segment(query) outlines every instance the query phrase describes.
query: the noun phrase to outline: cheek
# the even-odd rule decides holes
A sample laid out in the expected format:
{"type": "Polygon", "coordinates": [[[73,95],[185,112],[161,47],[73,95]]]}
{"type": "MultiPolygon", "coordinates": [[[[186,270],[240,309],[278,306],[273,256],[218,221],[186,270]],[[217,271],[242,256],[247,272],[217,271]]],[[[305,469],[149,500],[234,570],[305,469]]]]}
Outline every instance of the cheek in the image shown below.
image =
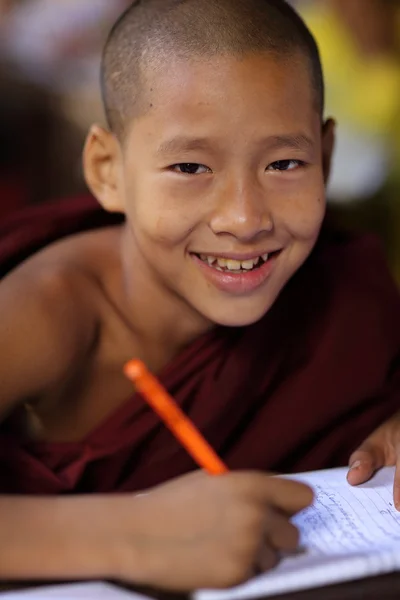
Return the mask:
{"type": "Polygon", "coordinates": [[[131,230],[136,241],[141,247],[152,246],[152,252],[157,252],[157,247],[172,249],[183,245],[190,234],[198,225],[203,217],[197,207],[202,205],[195,202],[195,198],[176,190],[172,184],[165,178],[150,171],[138,160],[136,164],[125,170],[126,192],[126,211],[131,226],[131,230]]]}
{"type": "Polygon", "coordinates": [[[289,230],[293,237],[302,240],[312,242],[318,236],[321,225],[324,218],[326,205],[325,196],[325,191],[323,183],[317,186],[315,184],[308,189],[302,189],[288,196],[286,201],[282,207],[282,217],[285,223],[286,228],[289,230]]]}
{"type": "Polygon", "coordinates": [[[191,225],[182,213],[178,213],[175,211],[167,211],[160,209],[154,214],[153,212],[154,218],[148,220],[147,234],[156,243],[172,247],[184,243],[187,237],[190,233],[192,229],[191,225]]]}
{"type": "Polygon", "coordinates": [[[292,212],[293,218],[290,224],[290,227],[295,237],[306,240],[312,240],[317,237],[325,214],[325,197],[321,194],[305,201],[299,202],[293,208],[292,212]]]}
{"type": "Polygon", "coordinates": [[[200,218],[193,206],[191,210],[172,198],[163,196],[159,194],[157,195],[149,190],[149,193],[145,196],[137,194],[131,210],[130,218],[135,235],[138,239],[145,240],[149,243],[160,245],[167,247],[172,247],[184,243],[187,238],[199,222],[200,218]]]}

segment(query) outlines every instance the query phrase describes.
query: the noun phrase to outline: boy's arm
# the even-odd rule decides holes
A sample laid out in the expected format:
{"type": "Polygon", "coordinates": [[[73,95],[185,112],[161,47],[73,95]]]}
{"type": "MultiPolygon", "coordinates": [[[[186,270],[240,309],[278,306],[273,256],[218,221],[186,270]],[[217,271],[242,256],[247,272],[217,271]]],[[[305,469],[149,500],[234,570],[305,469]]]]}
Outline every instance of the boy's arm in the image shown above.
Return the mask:
{"type": "Polygon", "coordinates": [[[96,322],[82,288],[81,275],[77,273],[64,273],[52,265],[35,266],[33,262],[19,268],[0,283],[0,420],[20,402],[37,397],[57,386],[89,351],[96,332],[96,322]]]}
{"type": "MultiPolygon", "coordinates": [[[[56,581],[102,579],[115,579],[119,576],[122,553],[121,539],[117,535],[118,523],[116,523],[114,503],[119,501],[116,497],[95,496],[91,497],[26,497],[0,496],[0,581],[56,581]]],[[[140,583],[142,575],[141,571],[140,556],[135,556],[135,544],[130,549],[132,580],[140,583]]]]}
{"type": "MultiPolygon", "coordinates": [[[[33,261],[18,269],[0,283],[0,423],[19,402],[36,397],[57,386],[90,350],[96,331],[96,323],[89,305],[79,273],[63,273],[54,265],[40,265],[33,261]]],[[[118,536],[110,535],[111,529],[115,524],[112,517],[115,513],[107,497],[51,497],[47,498],[0,496],[0,580],[29,580],[110,578],[116,575],[119,561],[112,541],[118,536]]]]}
{"type": "MultiPolygon", "coordinates": [[[[311,491],[301,484],[256,473],[232,473],[222,477],[211,477],[201,472],[163,485],[142,496],[135,495],[35,497],[0,496],[0,580],[120,580],[143,586],[159,587],[176,591],[186,591],[202,587],[226,587],[242,582],[252,574],[254,566],[266,570],[276,564],[280,552],[292,552],[297,546],[298,534],[290,519],[293,514],[309,505],[312,499],[311,491]]],[[[27,264],[0,283],[0,420],[19,402],[54,389],[90,352],[98,329],[91,305],[90,289],[70,277],[61,276],[52,268],[35,271],[27,264]]]]}
{"type": "Polygon", "coordinates": [[[185,592],[202,587],[228,587],[242,582],[253,574],[254,567],[265,571],[275,565],[281,552],[293,552],[297,547],[299,537],[295,526],[290,522],[291,516],[310,505],[313,497],[311,490],[301,483],[272,477],[262,473],[230,473],[221,477],[213,477],[199,471],[154,488],[145,495],[135,497],[130,494],[84,497],[34,498],[0,497],[0,580],[62,580],[103,579],[124,581],[137,585],[185,592]]]}

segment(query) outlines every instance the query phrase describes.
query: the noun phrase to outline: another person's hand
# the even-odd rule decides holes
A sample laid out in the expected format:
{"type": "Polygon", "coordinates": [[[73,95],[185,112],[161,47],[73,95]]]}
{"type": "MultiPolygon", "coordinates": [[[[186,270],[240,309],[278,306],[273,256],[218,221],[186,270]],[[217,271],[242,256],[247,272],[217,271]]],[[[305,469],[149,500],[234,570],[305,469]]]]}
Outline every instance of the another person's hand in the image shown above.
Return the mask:
{"type": "Polygon", "coordinates": [[[385,466],[396,466],[394,485],[394,502],[397,509],[400,510],[400,411],[373,432],[351,456],[349,461],[350,469],[348,475],[348,482],[353,485],[358,485],[365,482],[370,479],[377,470],[385,466]]]}
{"type": "Polygon", "coordinates": [[[120,498],[121,529],[118,534],[126,551],[121,572],[117,574],[119,579],[136,584],[177,591],[185,591],[207,587],[216,588],[229,587],[242,582],[254,575],[256,571],[266,571],[277,564],[280,553],[294,551],[298,544],[298,531],[289,519],[312,502],[313,495],[311,490],[303,484],[258,473],[231,473],[220,476],[210,476],[201,472],[186,476],[155,488],[142,496],[120,498]]]}

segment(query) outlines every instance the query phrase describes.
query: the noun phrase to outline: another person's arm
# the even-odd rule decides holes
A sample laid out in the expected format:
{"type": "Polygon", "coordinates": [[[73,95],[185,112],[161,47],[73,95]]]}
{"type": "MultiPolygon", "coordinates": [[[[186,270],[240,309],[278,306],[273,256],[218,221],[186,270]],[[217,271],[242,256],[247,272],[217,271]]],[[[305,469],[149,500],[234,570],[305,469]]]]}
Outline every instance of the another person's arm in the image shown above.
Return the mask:
{"type": "MultiPolygon", "coordinates": [[[[352,454],[349,461],[350,469],[348,475],[348,481],[353,485],[358,485],[363,483],[370,479],[376,471],[385,466],[396,466],[394,485],[394,500],[397,510],[400,510],[400,411],[384,423],[373,432],[352,454]]],[[[400,388],[399,390],[399,406],[400,404],[400,388]]]]}

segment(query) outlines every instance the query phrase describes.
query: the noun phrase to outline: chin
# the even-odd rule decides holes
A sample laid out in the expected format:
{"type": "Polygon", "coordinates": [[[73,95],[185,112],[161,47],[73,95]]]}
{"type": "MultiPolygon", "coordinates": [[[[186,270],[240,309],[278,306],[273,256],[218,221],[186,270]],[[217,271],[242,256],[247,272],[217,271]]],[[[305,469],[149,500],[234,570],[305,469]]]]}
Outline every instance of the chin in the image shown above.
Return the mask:
{"type": "Polygon", "coordinates": [[[234,306],[227,308],[226,305],[222,311],[210,311],[209,315],[209,319],[216,325],[228,327],[244,327],[252,325],[261,320],[270,309],[273,303],[272,301],[266,305],[265,304],[261,307],[248,307],[234,306]]]}

